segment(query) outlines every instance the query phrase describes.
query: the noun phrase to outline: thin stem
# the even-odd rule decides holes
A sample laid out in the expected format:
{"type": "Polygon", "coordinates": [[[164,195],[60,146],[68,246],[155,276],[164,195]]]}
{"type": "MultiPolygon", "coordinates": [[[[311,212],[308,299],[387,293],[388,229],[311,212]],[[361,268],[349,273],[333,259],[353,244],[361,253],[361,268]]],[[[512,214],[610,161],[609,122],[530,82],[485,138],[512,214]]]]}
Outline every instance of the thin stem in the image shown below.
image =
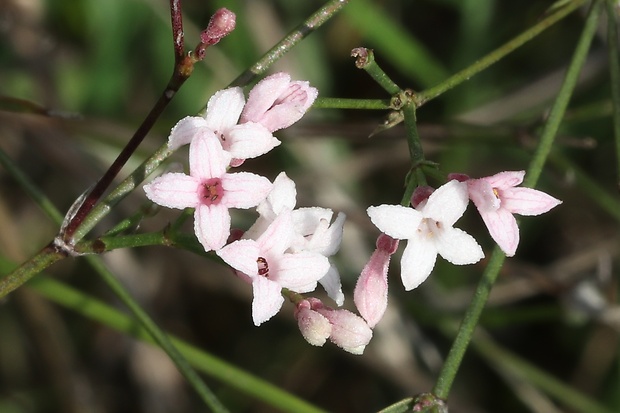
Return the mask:
{"type": "Polygon", "coordinates": [[[73,245],[75,241],[73,236],[108,188],[151,129],[163,111],[183,84],[191,74],[193,66],[193,61],[184,56],[184,39],[181,6],[181,0],[170,0],[170,6],[175,62],[172,75],[166,87],[156,103],[136,131],[130,140],[112,164],[88,194],[73,217],[69,221],[62,235],[63,240],[69,245],[73,245]]]}
{"type": "Polygon", "coordinates": [[[598,26],[598,21],[602,8],[602,1],[596,0],[592,5],[583,30],[574,52],[563,82],[545,123],[538,146],[527,172],[523,185],[529,187],[533,187],[536,185],[548,156],[551,150],[558,130],[578,79],[582,67],[586,60],[588,52],[598,26]]]}
{"type": "Polygon", "coordinates": [[[404,116],[407,139],[411,163],[411,168],[405,180],[405,191],[400,205],[409,206],[411,202],[411,197],[416,187],[422,185],[426,185],[426,178],[421,166],[425,163],[425,159],[420,137],[417,129],[416,108],[413,101],[409,101],[404,107],[402,111],[404,116]]]}
{"type": "Polygon", "coordinates": [[[438,85],[420,92],[416,96],[416,103],[418,107],[442,94],[472,77],[490,66],[534,38],[542,32],[566,16],[586,3],[587,0],[574,0],[538,22],[538,23],[498,48],[470,66],[455,74],[438,85]]]}
{"type": "Polygon", "coordinates": [[[611,86],[612,106],[612,111],[614,138],[616,145],[617,179],[617,184],[620,189],[620,55],[619,50],[617,17],[615,8],[617,3],[612,0],[606,0],[607,10],[607,22],[608,42],[609,62],[611,86]]]}
{"type": "Polygon", "coordinates": [[[356,58],[355,64],[357,68],[362,69],[368,73],[371,77],[376,82],[386,91],[391,95],[395,95],[401,92],[401,88],[391,79],[375,61],[373,51],[370,49],[360,47],[352,50],[351,56],[356,58]]]}
{"type": "Polygon", "coordinates": [[[389,99],[359,99],[337,98],[323,98],[319,97],[315,101],[312,107],[320,109],[345,109],[368,110],[385,110],[394,109],[389,99]]]}
{"type": "Polygon", "coordinates": [[[131,296],[120,283],[104,265],[99,257],[93,256],[88,256],[87,259],[91,265],[104,281],[113,291],[118,298],[123,302],[136,318],[140,324],[166,353],[174,363],[182,374],[198,394],[206,405],[210,407],[214,412],[220,413],[224,413],[228,411],[200,378],[184,357],[179,352],[170,340],[141,307],[131,296]]]}
{"type": "Polygon", "coordinates": [[[264,55],[252,66],[236,78],[231,84],[231,86],[245,86],[258,76],[263,74],[270,66],[299,43],[306,37],[338,13],[350,0],[331,0],[327,2],[307,19],[293,30],[285,37],[264,55]]]}
{"type": "MultiPolygon", "coordinates": [[[[504,260],[505,256],[497,246],[493,252],[488,265],[480,281],[465,315],[433,390],[434,395],[442,399],[447,399],[450,390],[481,314],[485,306],[491,289],[496,280],[504,260]]],[[[546,159],[561,119],[573,89],[580,68],[585,61],[588,49],[595,32],[602,2],[596,1],[590,11],[563,84],[551,110],[552,116],[550,116],[545,126],[537,152],[530,165],[526,181],[532,186],[536,183],[546,159]]]]}

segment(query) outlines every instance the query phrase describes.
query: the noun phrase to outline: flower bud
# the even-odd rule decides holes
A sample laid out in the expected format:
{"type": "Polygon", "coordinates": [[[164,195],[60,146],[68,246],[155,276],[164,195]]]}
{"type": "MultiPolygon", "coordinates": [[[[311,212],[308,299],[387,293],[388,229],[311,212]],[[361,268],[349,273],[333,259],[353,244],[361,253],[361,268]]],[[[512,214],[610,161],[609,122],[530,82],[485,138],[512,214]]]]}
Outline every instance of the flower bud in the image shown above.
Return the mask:
{"type": "Polygon", "coordinates": [[[315,346],[322,346],[330,335],[332,330],[332,326],[328,319],[316,311],[312,309],[310,304],[306,299],[297,305],[295,312],[295,316],[301,333],[308,343],[315,346]]]}
{"type": "Polygon", "coordinates": [[[219,8],[211,18],[207,27],[201,34],[201,43],[208,45],[213,45],[219,42],[223,38],[229,34],[234,30],[236,22],[236,14],[225,8],[219,8]]]}

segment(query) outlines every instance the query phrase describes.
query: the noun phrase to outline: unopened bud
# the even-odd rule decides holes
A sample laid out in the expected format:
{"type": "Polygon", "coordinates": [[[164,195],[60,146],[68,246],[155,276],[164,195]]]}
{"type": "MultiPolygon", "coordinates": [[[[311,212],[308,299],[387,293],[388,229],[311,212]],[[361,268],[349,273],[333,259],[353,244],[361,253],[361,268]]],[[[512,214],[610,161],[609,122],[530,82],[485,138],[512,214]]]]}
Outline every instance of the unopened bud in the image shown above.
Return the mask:
{"type": "Polygon", "coordinates": [[[229,34],[234,30],[236,22],[236,14],[226,8],[222,8],[217,10],[211,18],[207,28],[201,33],[201,42],[207,45],[213,45],[219,42],[223,38],[229,34]]]}

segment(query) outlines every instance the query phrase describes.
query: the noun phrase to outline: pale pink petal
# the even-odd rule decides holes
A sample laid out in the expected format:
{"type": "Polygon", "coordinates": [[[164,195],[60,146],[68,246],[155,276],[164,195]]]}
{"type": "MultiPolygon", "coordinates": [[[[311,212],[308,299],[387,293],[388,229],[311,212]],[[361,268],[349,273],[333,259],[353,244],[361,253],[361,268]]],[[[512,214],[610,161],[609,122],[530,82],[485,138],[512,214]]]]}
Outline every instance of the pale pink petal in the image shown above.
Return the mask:
{"type": "Polygon", "coordinates": [[[486,181],[494,188],[504,188],[513,187],[519,185],[523,180],[525,175],[525,171],[504,171],[506,172],[501,172],[492,176],[481,178],[486,181]]]}
{"type": "Polygon", "coordinates": [[[319,281],[327,293],[330,298],[339,306],[343,306],[345,297],[342,291],[342,287],[340,277],[338,270],[336,266],[332,264],[327,272],[319,281]]]}
{"type": "Polygon", "coordinates": [[[293,210],[296,204],[296,190],[295,183],[287,176],[285,172],[281,172],[276,178],[273,183],[273,186],[266,200],[257,207],[259,214],[273,220],[282,210],[293,210]]]}
{"type": "Polygon", "coordinates": [[[261,119],[265,112],[271,108],[275,101],[288,87],[290,83],[290,75],[284,72],[280,72],[266,77],[256,84],[251,90],[248,97],[247,103],[244,108],[240,119],[241,123],[250,122],[257,122],[261,119]]]}
{"type": "Polygon", "coordinates": [[[303,251],[298,253],[289,253],[282,255],[278,261],[276,273],[271,277],[282,286],[296,292],[302,293],[312,291],[316,288],[317,282],[326,274],[330,267],[330,263],[326,257],[320,254],[307,251],[303,251]]]}
{"type": "Polygon", "coordinates": [[[457,228],[447,227],[432,232],[435,240],[438,253],[445,259],[455,265],[463,265],[475,263],[485,257],[481,247],[472,236],[457,228]]]}
{"type": "MultiPolygon", "coordinates": [[[[279,257],[289,248],[294,238],[294,231],[292,223],[292,219],[290,211],[283,211],[269,226],[259,237],[257,241],[261,249],[262,253],[271,257],[279,257]]],[[[269,257],[266,257],[269,262],[269,257]]]]}
{"type": "Polygon", "coordinates": [[[514,256],[519,242],[519,229],[516,220],[510,212],[502,208],[500,210],[487,212],[481,215],[486,226],[492,238],[504,252],[509,257],[514,256]]]}
{"type": "Polygon", "coordinates": [[[230,234],[231,219],[230,214],[227,208],[221,204],[213,204],[209,206],[205,205],[200,205],[195,209],[194,223],[194,227],[197,238],[207,252],[213,250],[219,250],[224,246],[230,234]]]}
{"type": "Polygon", "coordinates": [[[196,136],[191,142],[189,155],[190,175],[199,179],[220,178],[226,173],[226,169],[230,161],[230,155],[223,150],[219,141],[212,132],[207,133],[196,136]]]}
{"type": "Polygon", "coordinates": [[[529,188],[508,188],[501,191],[500,195],[501,199],[501,206],[510,212],[522,215],[529,216],[539,215],[549,211],[556,206],[563,202],[541,191],[529,188]]]}
{"type": "Polygon", "coordinates": [[[261,124],[252,122],[237,125],[228,130],[225,137],[226,141],[223,144],[224,148],[230,153],[233,158],[244,159],[254,158],[267,153],[277,146],[281,143],[278,139],[274,137],[270,131],[261,124]]]}
{"type": "Polygon", "coordinates": [[[333,223],[328,222],[330,221],[324,219],[320,221],[313,234],[311,235],[305,248],[311,251],[317,252],[328,257],[336,254],[340,247],[343,234],[343,228],[346,217],[345,213],[339,213],[333,223]]]}
{"type": "Polygon", "coordinates": [[[406,291],[411,290],[419,286],[422,282],[426,280],[434,267],[436,261],[437,251],[435,244],[425,237],[417,237],[409,240],[401,258],[401,278],[406,291]]]}
{"type": "Polygon", "coordinates": [[[246,172],[240,172],[238,173],[229,173],[222,176],[222,186],[224,194],[221,202],[229,208],[233,208],[248,209],[257,205],[266,198],[273,184],[267,178],[254,174],[246,172]]]}
{"type": "Polygon", "coordinates": [[[258,277],[254,278],[252,283],[253,291],[252,313],[253,323],[257,326],[267,321],[275,315],[280,309],[284,303],[284,299],[281,294],[281,287],[279,284],[259,275],[258,277]]]}
{"type": "Polygon", "coordinates": [[[328,319],[316,311],[310,308],[308,302],[304,300],[297,307],[295,311],[295,317],[297,320],[300,331],[305,340],[312,345],[317,346],[322,346],[330,336],[332,330],[332,326],[328,319]]]}
{"type": "Polygon", "coordinates": [[[451,227],[464,213],[467,207],[469,200],[467,186],[466,182],[460,182],[456,180],[452,180],[438,188],[430,195],[426,204],[420,209],[425,217],[429,217],[435,221],[441,222],[443,225],[451,227]]]}
{"type": "Polygon", "coordinates": [[[251,277],[252,278],[259,277],[257,261],[260,255],[260,248],[255,240],[242,239],[225,246],[215,253],[225,262],[233,268],[251,277]]]}
{"type": "Polygon", "coordinates": [[[422,213],[412,208],[395,205],[384,205],[368,207],[367,212],[374,225],[382,232],[396,239],[409,239],[415,236],[422,219],[422,213]]]}
{"type": "Polygon", "coordinates": [[[182,209],[190,207],[193,208],[199,204],[199,191],[200,181],[190,176],[180,173],[168,173],[154,179],[151,183],[144,186],[145,193],[148,198],[155,203],[164,207],[182,209]]]}
{"type": "Polygon", "coordinates": [[[354,302],[360,314],[372,329],[380,320],[387,308],[388,298],[388,281],[387,276],[391,254],[384,250],[377,248],[373,253],[361,273],[354,290],[354,302]]]}
{"type": "Polygon", "coordinates": [[[292,82],[284,93],[284,99],[280,98],[265,114],[259,121],[263,125],[272,132],[288,127],[300,120],[310,107],[318,95],[317,89],[310,87],[308,82],[292,82]]]}
{"type": "Polygon", "coordinates": [[[204,118],[195,116],[189,116],[182,119],[172,128],[168,142],[168,146],[171,150],[175,150],[181,146],[187,144],[189,144],[196,134],[203,128],[209,128],[204,118]]]}
{"type": "Polygon", "coordinates": [[[219,135],[225,132],[225,130],[237,124],[240,115],[245,104],[245,100],[242,89],[238,87],[233,87],[216,92],[210,99],[207,106],[206,122],[211,129],[219,135]]]}
{"type": "Polygon", "coordinates": [[[331,222],[333,212],[331,209],[318,207],[305,207],[294,210],[292,214],[296,232],[304,236],[313,235],[322,221],[331,222]]]}
{"type": "Polygon", "coordinates": [[[492,186],[484,179],[474,179],[467,181],[469,196],[472,201],[479,211],[496,211],[500,206],[500,201],[492,186]]]}

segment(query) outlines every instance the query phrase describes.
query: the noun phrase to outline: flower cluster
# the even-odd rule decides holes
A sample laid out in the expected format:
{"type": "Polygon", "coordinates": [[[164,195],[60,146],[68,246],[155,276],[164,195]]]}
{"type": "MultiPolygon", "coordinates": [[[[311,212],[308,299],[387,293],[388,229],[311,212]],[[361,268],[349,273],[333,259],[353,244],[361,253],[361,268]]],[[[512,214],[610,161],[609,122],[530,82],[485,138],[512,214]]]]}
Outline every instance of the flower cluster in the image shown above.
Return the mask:
{"type": "Polygon", "coordinates": [[[204,116],[191,116],[180,120],[171,131],[168,144],[172,150],[189,144],[189,173],[165,173],[143,187],[149,200],[166,207],[181,209],[194,208],[194,232],[206,252],[213,251],[232,268],[237,276],[252,285],[253,292],[252,313],[253,323],[258,326],[273,317],[281,308],[286,296],[297,304],[296,313],[302,333],[313,345],[323,344],[328,338],[347,351],[360,355],[373,333],[362,318],[345,310],[334,310],[324,305],[317,299],[304,300],[300,294],[314,291],[319,282],[339,307],[344,302],[339,273],[329,259],[340,247],[345,217],[341,212],[335,216],[332,210],[318,207],[296,208],[296,185],[283,171],[272,183],[267,178],[248,172],[230,172],[247,160],[265,154],[281,143],[272,133],[289,126],[301,119],[319,93],[306,82],[292,81],[287,73],[277,73],[262,80],[250,92],[246,103],[242,88],[235,87],[219,91],[210,99],[204,116]],[[255,223],[240,236],[231,236],[231,208],[240,209],[256,208],[259,215],[255,223]],[[312,339],[309,331],[319,329],[325,333],[323,341],[312,339]],[[324,327],[315,326],[312,319],[324,327]]]}
{"type": "Polygon", "coordinates": [[[412,196],[411,203],[414,208],[397,205],[370,206],[367,211],[371,220],[382,233],[377,242],[377,249],[362,273],[355,290],[354,300],[362,316],[373,326],[382,316],[387,304],[387,274],[390,257],[397,248],[396,240],[408,240],[401,259],[401,279],[406,290],[412,290],[421,284],[430,275],[438,254],[454,265],[474,264],[484,257],[482,249],[472,236],[453,226],[464,213],[470,199],[477,208],[493,239],[507,256],[514,256],[519,240],[519,230],[513,214],[526,215],[541,215],[562,202],[541,191],[517,186],[523,181],[525,171],[507,171],[488,177],[473,180],[462,174],[450,174],[448,182],[436,190],[426,186],[418,187],[412,196]]]}
{"type": "Polygon", "coordinates": [[[361,354],[372,337],[372,330],[381,319],[387,307],[389,263],[401,240],[407,241],[401,260],[401,278],[406,291],[418,287],[432,272],[438,255],[455,265],[475,264],[484,257],[484,252],[474,238],[454,225],[464,213],[470,200],[475,204],[492,237],[508,257],[515,254],[519,240],[519,230],[513,214],[538,215],[550,210],[562,202],[540,191],[515,187],[523,181],[524,171],[504,172],[486,178],[472,179],[462,174],[451,174],[447,183],[436,189],[426,186],[417,187],[411,198],[411,206],[391,205],[370,206],[367,211],[371,220],[382,233],[377,239],[376,249],[361,273],[354,291],[354,302],[361,316],[344,309],[332,309],[317,298],[301,296],[315,290],[319,283],[339,307],[344,302],[339,273],[329,258],[339,250],[346,215],[321,207],[296,208],[296,185],[283,171],[272,182],[266,178],[249,172],[231,172],[247,159],[263,155],[281,143],[272,133],[291,125],[301,118],[317,97],[317,91],[306,82],[292,81],[287,73],[279,73],[263,79],[250,91],[247,102],[241,89],[236,87],[219,91],[209,100],[205,116],[185,117],[172,129],[168,144],[171,150],[189,144],[189,173],[166,173],[144,186],[147,197],[157,204],[176,209],[194,208],[194,233],[206,252],[212,251],[231,267],[237,276],[251,285],[253,290],[252,317],[255,325],[259,326],[277,314],[287,298],[295,304],[295,317],[302,335],[310,344],[321,346],[328,340],[352,354],[361,354]],[[237,230],[231,235],[231,208],[240,209],[256,208],[257,220],[244,232],[237,230]]]}

